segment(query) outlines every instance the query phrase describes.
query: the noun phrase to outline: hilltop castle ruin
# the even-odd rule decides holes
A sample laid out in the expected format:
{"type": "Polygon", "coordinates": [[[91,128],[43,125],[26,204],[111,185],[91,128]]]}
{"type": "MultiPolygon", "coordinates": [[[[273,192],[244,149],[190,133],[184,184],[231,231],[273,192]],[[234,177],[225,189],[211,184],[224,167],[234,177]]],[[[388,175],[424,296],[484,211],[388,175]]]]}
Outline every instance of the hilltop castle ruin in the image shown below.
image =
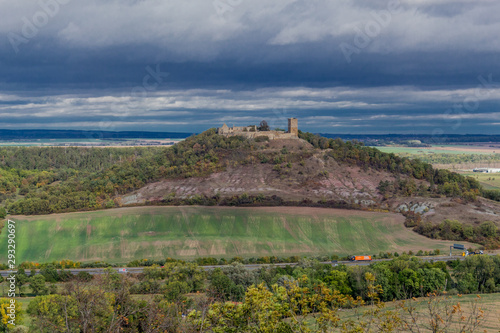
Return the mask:
{"type": "Polygon", "coordinates": [[[288,132],[280,131],[275,131],[271,130],[267,131],[262,131],[258,130],[258,126],[254,125],[243,127],[229,127],[225,124],[221,127],[217,129],[217,133],[226,137],[235,136],[243,136],[249,138],[255,138],[261,136],[267,136],[270,140],[283,139],[298,139],[298,120],[295,118],[288,118],[288,132]]]}

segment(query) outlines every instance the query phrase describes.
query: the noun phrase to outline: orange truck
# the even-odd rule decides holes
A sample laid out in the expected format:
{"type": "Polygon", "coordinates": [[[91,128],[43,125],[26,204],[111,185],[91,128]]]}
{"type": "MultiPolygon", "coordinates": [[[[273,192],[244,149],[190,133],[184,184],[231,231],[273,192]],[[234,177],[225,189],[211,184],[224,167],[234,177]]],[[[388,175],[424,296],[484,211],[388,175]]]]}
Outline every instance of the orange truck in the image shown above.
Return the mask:
{"type": "Polygon", "coordinates": [[[354,256],[350,257],[350,260],[353,261],[371,261],[372,259],[372,257],[370,256],[354,256]]]}

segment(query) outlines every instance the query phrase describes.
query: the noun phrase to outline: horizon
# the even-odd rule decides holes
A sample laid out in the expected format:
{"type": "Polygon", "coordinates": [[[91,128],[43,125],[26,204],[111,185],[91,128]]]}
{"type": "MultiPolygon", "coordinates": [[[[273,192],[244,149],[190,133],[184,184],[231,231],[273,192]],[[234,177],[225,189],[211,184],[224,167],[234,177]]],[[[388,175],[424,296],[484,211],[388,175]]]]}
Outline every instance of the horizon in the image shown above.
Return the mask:
{"type": "MultiPolygon", "coordinates": [[[[54,129],[32,128],[26,128],[12,129],[0,128],[0,132],[18,132],[28,131],[36,132],[34,131],[53,132],[69,132],[86,133],[84,132],[97,133],[101,132],[104,133],[131,133],[170,134],[176,134],[197,135],[202,133],[207,130],[215,128],[216,129],[219,127],[210,127],[201,132],[191,132],[159,131],[137,130],[92,130],[80,129],[82,130],[74,129],[54,129]]],[[[424,136],[432,137],[436,135],[425,133],[392,133],[390,132],[382,134],[370,133],[331,133],[307,131],[301,130],[299,125],[299,131],[311,133],[318,135],[323,135],[360,136],[417,136],[426,137],[424,136]]],[[[488,136],[486,137],[495,136],[500,136],[500,134],[468,133],[463,134],[447,134],[447,136],[488,136]]],[[[256,124],[250,124],[247,126],[258,125],[256,124]]],[[[236,126],[245,126],[247,125],[237,125],[236,126]]],[[[274,131],[274,128],[269,129],[274,131]]]]}

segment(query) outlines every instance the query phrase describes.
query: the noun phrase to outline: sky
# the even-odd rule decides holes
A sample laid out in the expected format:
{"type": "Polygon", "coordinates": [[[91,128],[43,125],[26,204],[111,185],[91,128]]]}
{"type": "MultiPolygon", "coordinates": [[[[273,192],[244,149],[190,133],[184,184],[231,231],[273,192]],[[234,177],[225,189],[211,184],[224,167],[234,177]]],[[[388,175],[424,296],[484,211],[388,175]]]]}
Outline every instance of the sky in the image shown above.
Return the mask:
{"type": "Polygon", "coordinates": [[[500,0],[147,0],[0,0],[0,129],[49,129],[128,130],[179,132],[198,132],[225,124],[238,126],[256,124],[265,118],[272,127],[285,127],[289,117],[298,117],[300,129],[317,133],[352,134],[498,134],[500,90],[500,0]]]}

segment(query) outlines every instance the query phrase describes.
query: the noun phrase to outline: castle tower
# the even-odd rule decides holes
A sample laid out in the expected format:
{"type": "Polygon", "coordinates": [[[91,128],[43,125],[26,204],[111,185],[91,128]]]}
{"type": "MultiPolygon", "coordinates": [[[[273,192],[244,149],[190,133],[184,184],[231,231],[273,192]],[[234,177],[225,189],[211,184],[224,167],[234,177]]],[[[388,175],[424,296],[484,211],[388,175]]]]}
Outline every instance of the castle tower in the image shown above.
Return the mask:
{"type": "Polygon", "coordinates": [[[289,118],[288,121],[288,133],[292,133],[297,136],[298,136],[298,122],[297,118],[289,118]]]}
{"type": "Polygon", "coordinates": [[[225,134],[229,133],[229,127],[224,123],[222,127],[220,128],[218,128],[218,134],[225,134]]]}

